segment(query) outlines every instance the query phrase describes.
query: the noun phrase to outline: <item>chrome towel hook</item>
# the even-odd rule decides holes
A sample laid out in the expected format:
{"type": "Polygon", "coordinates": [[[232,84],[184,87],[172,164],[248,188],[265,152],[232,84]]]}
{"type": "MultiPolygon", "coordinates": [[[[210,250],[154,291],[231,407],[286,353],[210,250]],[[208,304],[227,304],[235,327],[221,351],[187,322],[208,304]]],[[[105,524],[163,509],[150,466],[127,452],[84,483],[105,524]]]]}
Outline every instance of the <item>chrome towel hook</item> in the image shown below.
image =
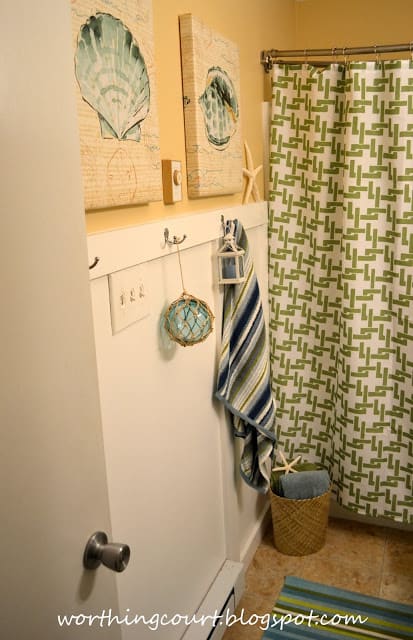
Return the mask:
{"type": "Polygon", "coordinates": [[[172,241],[169,237],[169,229],[165,227],[164,231],[165,247],[168,243],[168,245],[178,245],[183,243],[186,238],[186,234],[183,235],[182,238],[178,238],[177,236],[173,236],[172,241]]]}

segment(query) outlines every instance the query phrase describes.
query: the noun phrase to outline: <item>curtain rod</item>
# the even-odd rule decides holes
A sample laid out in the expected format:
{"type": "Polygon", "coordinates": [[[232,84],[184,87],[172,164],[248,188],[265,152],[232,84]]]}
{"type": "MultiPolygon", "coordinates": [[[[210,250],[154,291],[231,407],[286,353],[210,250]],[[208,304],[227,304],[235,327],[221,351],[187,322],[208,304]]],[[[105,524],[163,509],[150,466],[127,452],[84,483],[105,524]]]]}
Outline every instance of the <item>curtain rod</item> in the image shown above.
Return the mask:
{"type": "Polygon", "coordinates": [[[280,50],[274,49],[262,51],[260,61],[267,73],[271,70],[274,63],[276,63],[278,58],[283,57],[304,57],[304,58],[316,56],[342,56],[347,57],[348,55],[369,54],[374,53],[376,56],[382,53],[399,52],[404,52],[408,51],[412,54],[413,41],[406,44],[378,45],[362,47],[335,47],[328,49],[311,49],[289,50],[280,50]]]}

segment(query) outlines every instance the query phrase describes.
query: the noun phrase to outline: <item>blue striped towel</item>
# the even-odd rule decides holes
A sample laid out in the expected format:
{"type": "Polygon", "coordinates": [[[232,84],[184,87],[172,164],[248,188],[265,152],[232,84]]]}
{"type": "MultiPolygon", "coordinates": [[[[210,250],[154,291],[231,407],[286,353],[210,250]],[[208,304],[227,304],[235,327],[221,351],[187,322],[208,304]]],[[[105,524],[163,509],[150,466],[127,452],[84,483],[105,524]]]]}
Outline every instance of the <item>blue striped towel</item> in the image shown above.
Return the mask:
{"type": "MultiPolygon", "coordinates": [[[[240,465],[241,476],[250,486],[262,493],[266,493],[269,487],[270,468],[275,442],[275,405],[271,391],[268,347],[263,312],[258,283],[248,245],[247,236],[240,222],[236,219],[233,223],[236,244],[244,250],[244,271],[246,278],[243,283],[226,285],[224,292],[223,319],[221,352],[218,370],[216,397],[223,402],[226,408],[230,412],[235,435],[244,439],[240,465]]],[[[231,221],[226,222],[226,232],[231,226],[231,221]]]]}

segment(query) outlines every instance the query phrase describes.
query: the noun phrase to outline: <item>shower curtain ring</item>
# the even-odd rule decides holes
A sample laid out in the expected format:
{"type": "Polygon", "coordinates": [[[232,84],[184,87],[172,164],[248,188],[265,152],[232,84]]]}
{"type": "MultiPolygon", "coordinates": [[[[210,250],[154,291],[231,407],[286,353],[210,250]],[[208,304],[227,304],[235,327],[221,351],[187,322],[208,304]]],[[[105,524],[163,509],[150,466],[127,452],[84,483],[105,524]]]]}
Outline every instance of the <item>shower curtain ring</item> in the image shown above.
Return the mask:
{"type": "Polygon", "coordinates": [[[376,64],[379,65],[381,61],[380,54],[377,50],[377,45],[374,45],[374,51],[376,59],[376,64]]]}
{"type": "Polygon", "coordinates": [[[273,59],[269,54],[265,56],[264,67],[267,72],[267,73],[272,70],[273,66],[273,59]]]}
{"type": "Polygon", "coordinates": [[[342,50],[342,54],[344,59],[344,63],[346,67],[348,64],[348,57],[346,53],[346,47],[343,47],[342,50]]]}
{"type": "Polygon", "coordinates": [[[411,61],[413,61],[413,42],[412,40],[409,44],[410,58],[411,61]]]}
{"type": "Polygon", "coordinates": [[[304,61],[306,66],[308,66],[308,60],[307,49],[304,49],[303,51],[304,57],[304,61]]]}

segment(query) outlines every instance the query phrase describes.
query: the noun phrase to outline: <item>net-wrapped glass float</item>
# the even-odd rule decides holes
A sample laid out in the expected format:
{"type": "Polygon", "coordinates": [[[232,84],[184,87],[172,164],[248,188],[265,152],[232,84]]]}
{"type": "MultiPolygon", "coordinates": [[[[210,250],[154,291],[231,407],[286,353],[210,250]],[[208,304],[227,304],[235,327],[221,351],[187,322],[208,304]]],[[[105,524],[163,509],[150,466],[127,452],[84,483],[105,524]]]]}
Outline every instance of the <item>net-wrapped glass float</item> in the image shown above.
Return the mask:
{"type": "Polygon", "coordinates": [[[204,301],[184,291],[180,297],[171,303],[164,314],[165,320],[165,328],[170,338],[184,347],[196,344],[205,340],[212,330],[214,317],[207,303],[204,301]]]}
{"type": "Polygon", "coordinates": [[[179,246],[185,239],[186,235],[180,240],[174,235],[172,242],[169,238],[169,231],[165,228],[165,243],[176,246],[179,264],[182,287],[183,291],[180,297],[171,303],[163,315],[164,321],[164,328],[171,339],[184,347],[191,346],[204,341],[213,330],[214,315],[206,302],[187,292],[185,288],[182,269],[179,246]]]}

